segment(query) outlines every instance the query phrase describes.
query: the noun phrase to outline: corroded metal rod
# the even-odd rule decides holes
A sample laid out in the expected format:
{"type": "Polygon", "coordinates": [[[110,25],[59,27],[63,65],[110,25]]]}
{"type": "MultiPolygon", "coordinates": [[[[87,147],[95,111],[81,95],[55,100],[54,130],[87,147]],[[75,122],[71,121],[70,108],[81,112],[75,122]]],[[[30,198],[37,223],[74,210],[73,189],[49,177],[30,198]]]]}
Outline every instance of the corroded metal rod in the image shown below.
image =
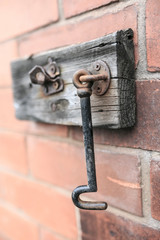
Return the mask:
{"type": "MultiPolygon", "coordinates": [[[[84,193],[93,192],[97,192],[96,171],[95,167],[94,146],[93,138],[92,123],[91,110],[90,101],[90,97],[92,93],[91,89],[92,83],[92,82],[87,83],[83,84],[79,82],[78,83],[78,91],[77,91],[79,98],[80,96],[81,110],[82,122],[85,152],[86,164],[87,169],[88,185],[86,185],[80,186],[75,189],[74,190],[72,194],[72,199],[75,205],[78,207],[82,209],[91,210],[105,210],[107,207],[107,203],[103,202],[99,202],[83,201],[80,198],[80,194],[84,193]]],[[[85,74],[85,71],[80,71],[75,74],[74,79],[76,81],[73,81],[76,87],[77,87],[77,77],[79,78],[81,74],[79,73],[85,74]]]]}

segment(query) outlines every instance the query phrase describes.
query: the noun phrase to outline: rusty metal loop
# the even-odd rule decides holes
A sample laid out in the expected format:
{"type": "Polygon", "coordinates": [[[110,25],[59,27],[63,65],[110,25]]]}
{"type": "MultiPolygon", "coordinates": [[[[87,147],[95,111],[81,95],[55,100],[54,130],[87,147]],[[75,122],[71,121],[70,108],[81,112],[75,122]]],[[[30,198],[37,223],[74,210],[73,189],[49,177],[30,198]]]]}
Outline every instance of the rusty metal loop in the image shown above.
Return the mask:
{"type": "Polygon", "coordinates": [[[77,92],[79,97],[87,96],[87,93],[89,97],[89,91],[91,96],[92,93],[98,96],[100,96],[104,95],[107,91],[109,87],[111,80],[111,76],[109,67],[106,62],[105,62],[102,60],[98,60],[92,64],[92,66],[89,71],[82,69],[78,71],[74,74],[73,81],[74,86],[78,89],[77,92]],[[85,89],[88,89],[86,92],[85,89]],[[87,92],[88,90],[88,94],[87,92]]]}
{"type": "Polygon", "coordinates": [[[91,73],[86,70],[82,69],[78,71],[74,74],[73,79],[73,83],[75,87],[79,89],[80,88],[91,88],[93,84],[92,82],[83,82],[83,84],[80,80],[80,77],[88,75],[91,75],[89,74],[91,73]]]}

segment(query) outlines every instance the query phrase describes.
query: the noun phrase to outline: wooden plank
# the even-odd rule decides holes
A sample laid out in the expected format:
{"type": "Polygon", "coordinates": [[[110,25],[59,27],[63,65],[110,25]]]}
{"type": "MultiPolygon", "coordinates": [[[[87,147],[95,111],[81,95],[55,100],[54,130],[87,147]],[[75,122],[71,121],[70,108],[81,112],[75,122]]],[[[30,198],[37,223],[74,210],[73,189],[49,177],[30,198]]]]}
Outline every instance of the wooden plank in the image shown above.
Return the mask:
{"type": "Polygon", "coordinates": [[[135,92],[134,69],[134,57],[133,34],[132,30],[129,29],[125,31],[121,31],[84,43],[63,48],[53,50],[37,55],[15,61],[11,63],[12,71],[14,101],[15,109],[17,118],[24,120],[32,120],[55,124],[76,125],[81,125],[80,100],[77,94],[77,89],[73,86],[72,79],[74,73],[80,69],[90,69],[91,64],[97,60],[104,60],[109,66],[111,73],[111,82],[110,87],[106,94],[102,96],[97,96],[92,94],[91,98],[92,112],[93,126],[105,126],[112,128],[130,127],[134,125],[135,121],[135,92]],[[48,57],[54,59],[61,70],[61,77],[64,81],[65,86],[63,91],[50,96],[45,97],[43,96],[41,86],[37,85],[30,86],[30,79],[28,73],[35,65],[46,65],[48,57]]]}

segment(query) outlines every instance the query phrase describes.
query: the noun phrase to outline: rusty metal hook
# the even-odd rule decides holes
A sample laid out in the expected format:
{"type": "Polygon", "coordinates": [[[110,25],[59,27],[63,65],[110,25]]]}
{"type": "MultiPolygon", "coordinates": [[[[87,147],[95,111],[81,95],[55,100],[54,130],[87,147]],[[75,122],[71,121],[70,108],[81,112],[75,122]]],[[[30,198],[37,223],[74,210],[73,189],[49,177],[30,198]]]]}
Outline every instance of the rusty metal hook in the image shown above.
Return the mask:
{"type": "Polygon", "coordinates": [[[72,199],[75,205],[80,208],[82,209],[91,210],[104,210],[108,207],[106,202],[98,202],[82,201],[80,198],[80,194],[85,193],[93,192],[97,192],[96,172],[95,167],[94,146],[93,140],[92,121],[91,114],[90,97],[92,93],[91,86],[92,88],[93,82],[94,81],[85,82],[81,82],[79,77],[91,75],[90,74],[90,73],[85,70],[81,70],[77,72],[76,72],[73,78],[73,82],[76,88],[78,88],[77,92],[79,97],[80,97],[81,109],[82,121],[84,140],[85,153],[87,170],[88,181],[88,185],[86,185],[80,186],[73,190],[72,195],[72,199]]]}

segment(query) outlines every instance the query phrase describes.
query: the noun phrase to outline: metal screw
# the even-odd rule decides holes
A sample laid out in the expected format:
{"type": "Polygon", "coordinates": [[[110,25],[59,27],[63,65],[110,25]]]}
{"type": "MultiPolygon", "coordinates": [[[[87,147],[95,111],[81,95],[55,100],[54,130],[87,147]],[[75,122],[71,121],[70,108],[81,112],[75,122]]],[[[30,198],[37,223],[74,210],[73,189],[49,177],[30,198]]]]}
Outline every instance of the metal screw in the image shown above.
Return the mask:
{"type": "Polygon", "coordinates": [[[98,72],[99,71],[101,67],[102,66],[98,63],[95,64],[95,68],[98,72]]]}
{"type": "Polygon", "coordinates": [[[59,86],[58,82],[54,82],[53,84],[53,88],[57,90],[59,86]]]}
{"type": "Polygon", "coordinates": [[[52,65],[50,69],[52,73],[55,73],[56,72],[56,68],[53,66],[52,65]]]}
{"type": "Polygon", "coordinates": [[[43,72],[37,72],[36,75],[37,84],[43,85],[45,81],[45,76],[43,72]]]}
{"type": "Polygon", "coordinates": [[[98,94],[99,93],[102,91],[101,87],[98,86],[96,90],[98,94]]]}

